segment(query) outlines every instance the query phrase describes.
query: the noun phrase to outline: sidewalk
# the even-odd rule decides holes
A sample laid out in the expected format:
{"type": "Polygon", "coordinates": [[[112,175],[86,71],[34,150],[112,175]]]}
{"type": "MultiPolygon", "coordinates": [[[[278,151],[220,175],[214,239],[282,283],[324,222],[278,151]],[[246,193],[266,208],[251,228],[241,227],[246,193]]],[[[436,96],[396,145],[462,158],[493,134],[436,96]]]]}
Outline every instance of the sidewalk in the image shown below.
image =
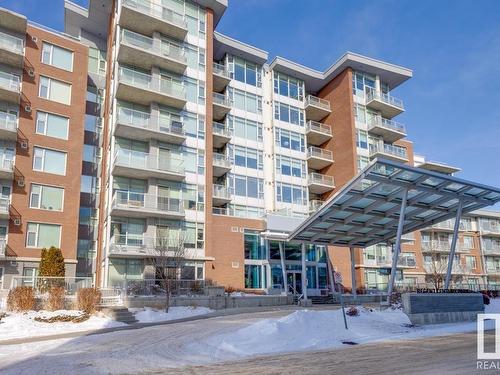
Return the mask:
{"type": "MultiPolygon", "coordinates": [[[[292,312],[297,310],[306,309],[295,305],[285,305],[283,306],[253,307],[245,308],[240,308],[217,310],[211,313],[178,319],[159,322],[145,323],[136,323],[120,327],[104,328],[103,329],[71,332],[61,334],[49,335],[26,338],[20,338],[4,340],[0,340],[0,346],[5,345],[13,345],[52,340],[85,336],[98,334],[102,334],[119,331],[139,329],[152,326],[156,326],[180,323],[212,318],[235,315],[252,313],[256,314],[274,311],[284,311],[288,310],[292,312]]],[[[340,308],[340,305],[320,305],[307,308],[317,310],[327,309],[336,310],[340,308]]]]}

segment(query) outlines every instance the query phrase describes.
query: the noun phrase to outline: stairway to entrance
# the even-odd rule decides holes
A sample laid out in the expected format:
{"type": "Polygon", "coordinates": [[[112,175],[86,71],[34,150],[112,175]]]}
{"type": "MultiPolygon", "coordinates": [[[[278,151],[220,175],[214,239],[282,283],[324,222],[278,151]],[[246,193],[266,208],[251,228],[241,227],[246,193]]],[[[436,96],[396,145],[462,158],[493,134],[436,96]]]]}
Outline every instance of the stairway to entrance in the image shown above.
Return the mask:
{"type": "Polygon", "coordinates": [[[115,306],[117,307],[106,307],[101,310],[105,315],[119,322],[122,322],[127,324],[131,324],[139,322],[135,319],[133,312],[132,314],[126,307],[119,307],[115,306]]]}

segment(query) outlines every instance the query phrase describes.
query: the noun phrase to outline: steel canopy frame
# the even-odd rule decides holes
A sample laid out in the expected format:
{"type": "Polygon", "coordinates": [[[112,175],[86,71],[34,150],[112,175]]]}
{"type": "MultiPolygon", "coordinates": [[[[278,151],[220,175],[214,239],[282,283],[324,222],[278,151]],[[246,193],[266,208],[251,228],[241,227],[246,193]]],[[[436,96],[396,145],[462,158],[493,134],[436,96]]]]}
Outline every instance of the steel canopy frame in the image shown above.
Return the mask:
{"type": "MultiPolygon", "coordinates": [[[[402,235],[454,218],[458,221],[456,228],[462,215],[469,212],[495,204],[500,201],[500,189],[464,180],[454,177],[384,159],[375,159],[354,178],[320,207],[318,211],[307,219],[287,237],[290,242],[309,243],[354,248],[363,248],[379,243],[397,239],[392,261],[391,278],[388,291],[392,292],[401,240],[402,235]]],[[[450,255],[447,274],[448,283],[453,260],[450,255]]],[[[456,242],[455,232],[451,250],[453,252],[456,242]]]]}

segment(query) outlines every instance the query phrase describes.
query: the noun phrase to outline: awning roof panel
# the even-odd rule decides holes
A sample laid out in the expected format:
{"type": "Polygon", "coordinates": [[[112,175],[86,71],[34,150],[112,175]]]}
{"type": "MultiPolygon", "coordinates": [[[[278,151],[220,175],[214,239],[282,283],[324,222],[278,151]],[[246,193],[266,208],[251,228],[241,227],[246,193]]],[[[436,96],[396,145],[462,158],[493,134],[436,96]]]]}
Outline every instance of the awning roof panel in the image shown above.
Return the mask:
{"type": "Polygon", "coordinates": [[[500,201],[500,189],[482,185],[424,169],[410,166],[384,159],[375,159],[363,171],[322,206],[319,211],[306,220],[290,235],[289,240],[293,241],[356,247],[364,247],[395,239],[403,195],[408,191],[403,234],[427,227],[456,216],[457,208],[462,200],[462,214],[492,205],[500,201]]]}

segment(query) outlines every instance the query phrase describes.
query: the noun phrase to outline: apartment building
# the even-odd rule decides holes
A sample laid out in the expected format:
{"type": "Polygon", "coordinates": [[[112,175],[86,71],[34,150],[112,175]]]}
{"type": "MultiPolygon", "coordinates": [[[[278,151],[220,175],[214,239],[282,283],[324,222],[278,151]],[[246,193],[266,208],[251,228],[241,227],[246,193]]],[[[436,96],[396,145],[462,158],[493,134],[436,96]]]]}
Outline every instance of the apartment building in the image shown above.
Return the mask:
{"type": "MultiPolygon", "coordinates": [[[[460,169],[415,155],[405,126],[396,119],[406,106],[392,91],[412,77],[412,70],[348,52],[323,73],[277,56],[270,62],[268,52],[214,31],[228,5],[226,0],[89,0],[88,9],[65,0],[65,33],[54,33],[28,23],[25,18],[3,10],[0,16],[0,52],[9,66],[1,71],[8,75],[9,90],[0,96],[3,118],[0,129],[5,140],[4,165],[12,166],[6,177],[4,213],[6,254],[0,261],[0,271],[5,275],[35,276],[40,247],[59,244],[66,257],[69,275],[94,278],[97,286],[118,286],[126,280],[154,279],[158,271],[151,260],[159,243],[173,245],[181,238],[187,252],[185,265],[177,274],[178,279],[212,280],[222,285],[268,293],[282,292],[285,278],[292,291],[302,292],[300,246],[282,241],[299,223],[348,182],[374,158],[385,158],[452,175],[460,169]],[[64,203],[39,203],[56,198],[62,188],[64,203]],[[63,154],[66,167],[63,174],[59,167],[63,154]],[[49,130],[52,121],[58,130],[49,130]],[[66,64],[71,53],[71,68],[66,64]]],[[[393,247],[390,243],[350,252],[342,247],[307,246],[306,265],[308,295],[320,295],[327,287],[329,276],[326,251],[347,288],[354,278],[361,289],[385,289],[393,247]],[[351,273],[351,259],[355,261],[355,271],[351,273]]],[[[499,214],[483,211],[463,219],[454,273],[456,281],[478,284],[500,280],[499,214]]],[[[450,224],[443,225],[406,236],[398,266],[398,283],[424,283],[449,250],[450,224]]]]}

